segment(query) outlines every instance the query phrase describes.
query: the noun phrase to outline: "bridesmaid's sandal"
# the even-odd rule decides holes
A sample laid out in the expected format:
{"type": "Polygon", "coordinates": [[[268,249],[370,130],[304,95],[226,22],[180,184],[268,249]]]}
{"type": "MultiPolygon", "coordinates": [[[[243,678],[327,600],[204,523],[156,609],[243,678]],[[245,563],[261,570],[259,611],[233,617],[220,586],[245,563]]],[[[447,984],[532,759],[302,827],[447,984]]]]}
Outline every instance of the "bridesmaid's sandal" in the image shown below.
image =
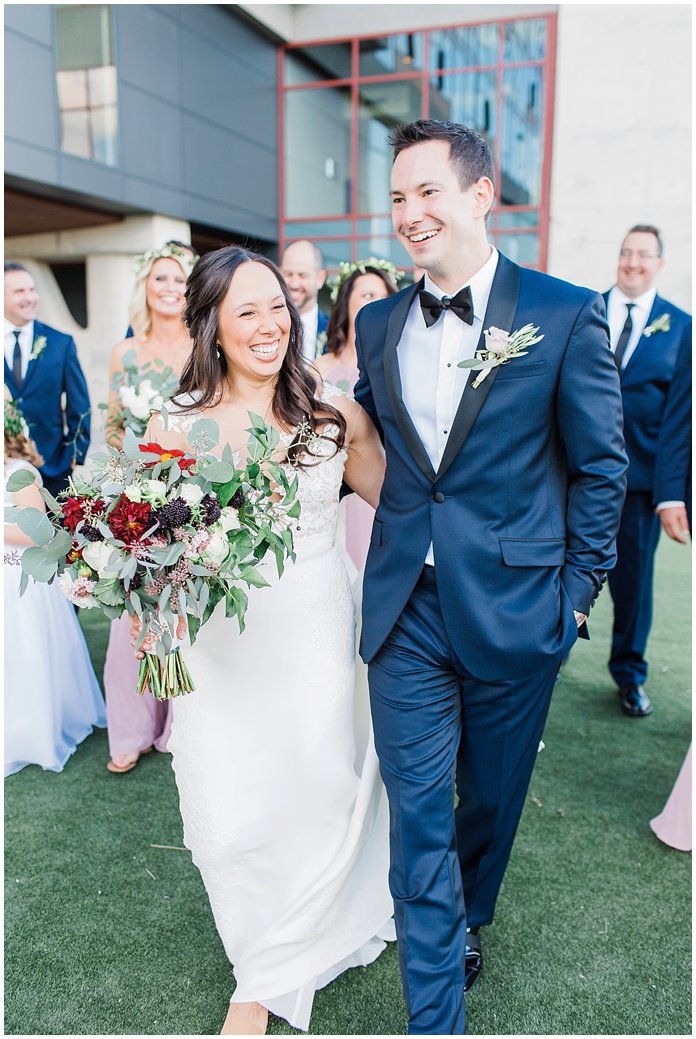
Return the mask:
{"type": "Polygon", "coordinates": [[[268,1021],[268,1011],[257,1002],[251,1003],[230,1003],[226,1019],[220,1034],[225,1035],[265,1035],[268,1021]]]}
{"type": "Polygon", "coordinates": [[[128,772],[135,768],[138,763],[140,757],[144,754],[150,753],[153,749],[152,745],[151,747],[145,749],[139,753],[134,755],[124,755],[110,759],[106,767],[110,772],[119,774],[128,772]]]}

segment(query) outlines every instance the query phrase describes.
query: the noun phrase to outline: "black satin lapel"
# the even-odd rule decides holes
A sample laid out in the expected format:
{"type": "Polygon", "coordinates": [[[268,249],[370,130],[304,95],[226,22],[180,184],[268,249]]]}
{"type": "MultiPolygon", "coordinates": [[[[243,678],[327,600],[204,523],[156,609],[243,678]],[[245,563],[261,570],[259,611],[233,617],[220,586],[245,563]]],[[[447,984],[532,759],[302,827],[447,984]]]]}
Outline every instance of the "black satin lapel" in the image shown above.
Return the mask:
{"type": "Polygon", "coordinates": [[[409,311],[415,295],[424,284],[422,280],[405,293],[393,309],[388,322],[384,353],[384,370],[386,387],[392,410],[397,426],[415,462],[431,482],[435,479],[435,471],[404,403],[398,363],[397,349],[409,311]]]}
{"type": "MultiPolygon", "coordinates": [[[[513,324],[519,296],[519,267],[500,254],[483,323],[478,349],[484,349],[485,343],[483,332],[493,326],[509,332],[514,331],[513,324]]],[[[491,389],[499,370],[499,366],[492,369],[477,389],[472,388],[477,373],[471,372],[465,388],[451,429],[451,433],[437,473],[438,480],[452,463],[461,449],[475,422],[491,389]]]]}

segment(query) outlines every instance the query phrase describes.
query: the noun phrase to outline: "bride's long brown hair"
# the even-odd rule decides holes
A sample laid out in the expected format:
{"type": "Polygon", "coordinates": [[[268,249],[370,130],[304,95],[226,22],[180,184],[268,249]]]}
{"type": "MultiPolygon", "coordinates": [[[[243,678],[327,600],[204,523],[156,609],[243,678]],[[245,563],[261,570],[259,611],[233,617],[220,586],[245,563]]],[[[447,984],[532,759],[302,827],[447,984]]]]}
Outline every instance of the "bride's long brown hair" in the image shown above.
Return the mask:
{"type": "Polygon", "coordinates": [[[333,443],[337,452],[345,444],[346,422],[340,411],[316,397],[317,381],[308,368],[302,354],[302,323],[278,268],[266,257],[237,246],[227,246],[206,254],[195,266],[188,280],[184,319],[194,346],[183,371],[176,395],[191,394],[196,399],[188,405],[180,405],[181,410],[202,410],[220,403],[228,368],[224,353],[218,349],[219,335],[219,311],[235,273],[242,264],[252,262],[261,264],[274,273],[282,292],[290,315],[291,324],[288,348],[276,381],[271,412],[282,428],[291,431],[303,426],[303,433],[294,440],[287,451],[288,460],[299,467],[303,465],[302,457],[307,455],[307,424],[312,432],[333,443]],[[330,437],[321,431],[321,426],[335,425],[336,433],[330,437]]]}

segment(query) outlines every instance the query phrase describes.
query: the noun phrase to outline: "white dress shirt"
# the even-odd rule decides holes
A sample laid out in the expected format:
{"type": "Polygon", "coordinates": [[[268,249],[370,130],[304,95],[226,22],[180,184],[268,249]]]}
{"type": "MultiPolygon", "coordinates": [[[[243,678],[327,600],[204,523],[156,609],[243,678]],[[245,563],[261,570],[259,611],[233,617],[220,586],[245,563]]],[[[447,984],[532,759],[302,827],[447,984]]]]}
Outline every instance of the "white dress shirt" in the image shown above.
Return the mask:
{"type": "Polygon", "coordinates": [[[656,294],[656,289],[652,288],[634,299],[629,298],[615,285],[609,292],[607,308],[607,318],[610,328],[610,347],[614,353],[628,314],[627,304],[632,303],[631,315],[633,328],[622,359],[621,368],[625,368],[636,348],[645,328],[656,294]]]}
{"type": "Polygon", "coordinates": [[[305,313],[300,314],[303,327],[303,354],[306,360],[314,361],[316,355],[316,345],[318,330],[318,324],[319,308],[317,302],[313,307],[305,313]]]}
{"type": "MultiPolygon", "coordinates": [[[[411,306],[397,349],[403,401],[436,472],[446,448],[452,424],[471,370],[457,367],[459,362],[474,356],[480,338],[487,305],[498,260],[497,250],[493,247],[490,257],[468,283],[472,296],[474,311],[473,325],[468,325],[450,310],[444,311],[432,326],[426,326],[417,293],[411,306]]],[[[434,284],[426,272],[424,289],[439,299],[448,294],[434,284]]],[[[431,544],[424,562],[434,565],[433,548],[431,544]]]]}
{"type": "Polygon", "coordinates": [[[20,333],[19,340],[22,357],[22,379],[25,378],[33,344],[34,332],[34,324],[33,320],[21,327],[16,326],[4,318],[4,336],[5,358],[11,371],[13,370],[13,359],[15,342],[14,331],[18,329],[20,333]]]}

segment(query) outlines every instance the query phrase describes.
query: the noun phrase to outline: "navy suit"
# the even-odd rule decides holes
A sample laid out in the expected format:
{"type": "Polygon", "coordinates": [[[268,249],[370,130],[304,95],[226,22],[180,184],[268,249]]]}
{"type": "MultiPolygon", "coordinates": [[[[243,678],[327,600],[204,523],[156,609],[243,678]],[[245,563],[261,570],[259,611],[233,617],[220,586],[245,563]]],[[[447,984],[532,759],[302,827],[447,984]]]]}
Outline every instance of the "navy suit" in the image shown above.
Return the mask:
{"type": "Polygon", "coordinates": [[[40,356],[30,361],[21,385],[17,385],[11,369],[5,360],[4,381],[20,408],[29,426],[30,434],[45,462],[40,470],[46,487],[54,495],[66,487],[73,463],[83,464],[90,441],[90,404],[87,384],[80,365],[75,344],[72,337],[35,320],[34,325],[34,343],[38,337],[45,337],[46,345],[40,356]],[[65,412],[62,407],[62,394],[65,394],[65,412]]]}
{"type": "Polygon", "coordinates": [[[653,501],[654,505],[668,501],[685,501],[690,529],[692,517],[692,345],[690,336],[684,336],[681,343],[665,407],[657,448],[653,489],[653,501]]]}
{"type": "Polygon", "coordinates": [[[466,927],[490,922],[525,798],[556,675],[578,634],[573,610],[588,613],[615,558],[614,543],[624,494],[626,470],[618,377],[610,351],[603,304],[599,295],[518,266],[500,255],[483,325],[513,331],[530,322],[545,336],[527,355],[493,369],[477,389],[467,382],[439,469],[436,473],[402,400],[397,348],[418,284],[361,309],[356,321],[360,376],[355,396],[381,430],[388,461],[364,577],[361,655],[368,662],[376,745],[390,801],[392,833],[391,888],[394,900],[402,975],[412,1034],[461,1034],[464,1030],[463,988],[466,927]],[[435,569],[423,566],[430,541],[434,546],[435,569]],[[455,782],[460,806],[453,813],[455,782]]]}
{"type": "Polygon", "coordinates": [[[657,294],[646,323],[646,328],[664,314],[670,317],[670,330],[641,336],[635,350],[620,373],[626,447],[629,461],[627,493],[617,540],[617,565],[609,577],[609,585],[614,604],[614,621],[609,669],[619,687],[642,684],[647,678],[648,668],[645,652],[652,621],[654,560],[661,527],[654,510],[653,495],[656,456],[666,403],[680,348],[685,342],[691,343],[691,317],[657,294]]]}

